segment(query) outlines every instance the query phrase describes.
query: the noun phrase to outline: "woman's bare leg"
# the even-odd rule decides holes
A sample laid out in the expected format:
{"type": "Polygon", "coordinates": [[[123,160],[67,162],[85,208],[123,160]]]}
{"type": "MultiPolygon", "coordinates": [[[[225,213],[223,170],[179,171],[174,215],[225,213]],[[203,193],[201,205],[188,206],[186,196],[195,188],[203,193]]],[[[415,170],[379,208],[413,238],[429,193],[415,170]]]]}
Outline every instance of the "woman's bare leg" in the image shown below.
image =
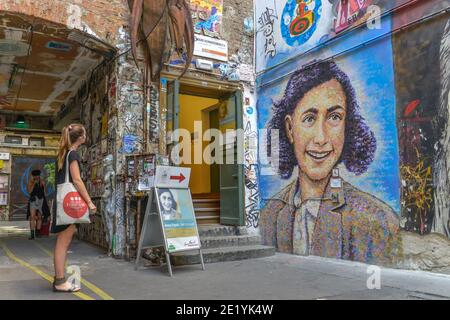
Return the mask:
{"type": "MultiPolygon", "coordinates": [[[[55,247],[54,256],[55,277],[58,279],[61,279],[65,277],[65,266],[67,251],[70,245],[73,235],[75,231],[75,225],[70,225],[67,229],[59,233],[58,234],[55,247]]],[[[55,286],[59,289],[65,290],[70,288],[72,284],[66,283],[61,285],[55,286]]]]}
{"type": "Polygon", "coordinates": [[[32,230],[36,229],[36,224],[37,210],[35,209],[30,209],[30,230],[32,230]]]}
{"type": "Polygon", "coordinates": [[[36,229],[39,230],[41,229],[42,221],[42,213],[38,211],[36,213],[37,222],[36,220],[36,229]]]}

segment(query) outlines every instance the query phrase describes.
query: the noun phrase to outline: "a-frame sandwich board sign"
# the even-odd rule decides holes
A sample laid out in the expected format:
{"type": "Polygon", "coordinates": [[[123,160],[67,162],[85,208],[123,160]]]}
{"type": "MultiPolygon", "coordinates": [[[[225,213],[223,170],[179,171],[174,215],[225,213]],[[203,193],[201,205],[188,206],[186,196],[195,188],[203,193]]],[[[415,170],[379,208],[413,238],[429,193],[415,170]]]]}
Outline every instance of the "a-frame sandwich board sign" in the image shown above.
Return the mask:
{"type": "Polygon", "coordinates": [[[170,255],[174,253],[196,250],[199,252],[202,269],[205,270],[204,263],[192,199],[192,197],[189,187],[190,168],[163,166],[157,166],[155,176],[155,185],[150,193],[146,208],[141,235],[139,242],[135,268],[138,268],[142,252],[145,249],[163,246],[165,249],[167,262],[170,276],[172,276],[172,271],[170,255]]]}

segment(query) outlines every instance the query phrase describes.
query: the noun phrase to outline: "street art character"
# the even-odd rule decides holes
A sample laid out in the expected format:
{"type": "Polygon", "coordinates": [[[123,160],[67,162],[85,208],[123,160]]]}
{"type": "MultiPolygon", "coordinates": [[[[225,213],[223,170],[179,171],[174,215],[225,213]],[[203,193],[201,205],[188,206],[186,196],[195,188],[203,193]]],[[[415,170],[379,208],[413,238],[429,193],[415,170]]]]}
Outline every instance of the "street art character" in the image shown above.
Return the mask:
{"type": "Polygon", "coordinates": [[[339,0],[328,0],[333,6],[333,13],[335,17],[335,21],[334,26],[335,32],[338,33],[346,29],[352,25],[363,21],[365,16],[367,12],[368,7],[373,4],[378,4],[379,0],[349,0],[345,1],[339,0]]]}
{"type": "Polygon", "coordinates": [[[219,18],[217,7],[213,6],[210,13],[208,18],[205,13],[206,13],[208,8],[205,8],[205,10],[202,15],[199,12],[199,18],[202,20],[195,24],[195,32],[200,34],[201,30],[203,30],[212,33],[216,33],[220,30],[218,30],[218,25],[220,21],[220,16],[219,18]]]}
{"type": "MultiPolygon", "coordinates": [[[[363,192],[345,181],[339,175],[338,164],[343,163],[349,172],[359,175],[363,174],[373,162],[377,143],[374,135],[361,116],[353,87],[347,75],[332,61],[318,63],[296,71],[289,80],[282,99],[274,105],[273,115],[268,124],[268,130],[279,129],[279,176],[283,179],[290,179],[298,166],[298,177],[291,183],[268,201],[261,212],[260,228],[264,244],[275,246],[280,252],[338,258],[378,264],[389,264],[396,255],[400,240],[398,235],[399,225],[397,216],[393,209],[373,195],[363,192]]],[[[271,150],[271,138],[269,134],[267,150],[271,150]]]]}
{"type": "Polygon", "coordinates": [[[303,44],[309,40],[315,31],[322,12],[322,0],[291,0],[286,2],[282,15],[281,32],[284,39],[289,46],[297,46],[303,44]]]}
{"type": "Polygon", "coordinates": [[[314,19],[314,13],[312,10],[311,6],[313,7],[316,3],[312,0],[296,0],[297,4],[296,15],[297,15],[290,25],[290,29],[291,35],[296,36],[300,35],[308,30],[312,26],[314,19]]]}

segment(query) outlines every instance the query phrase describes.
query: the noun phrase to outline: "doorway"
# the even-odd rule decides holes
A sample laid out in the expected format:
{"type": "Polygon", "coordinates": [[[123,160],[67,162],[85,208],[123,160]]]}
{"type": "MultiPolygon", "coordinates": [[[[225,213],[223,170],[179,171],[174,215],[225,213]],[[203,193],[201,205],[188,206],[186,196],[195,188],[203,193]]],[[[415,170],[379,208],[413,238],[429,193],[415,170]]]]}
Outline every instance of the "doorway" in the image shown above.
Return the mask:
{"type": "MultiPolygon", "coordinates": [[[[180,167],[191,167],[190,187],[193,199],[196,216],[198,224],[219,224],[241,226],[244,221],[244,179],[243,164],[237,163],[237,139],[229,139],[215,148],[210,146],[216,142],[214,137],[209,142],[204,134],[209,129],[217,129],[221,132],[223,137],[232,137],[231,132],[242,127],[242,95],[240,91],[205,90],[204,87],[181,83],[176,80],[168,81],[167,96],[167,124],[168,134],[171,130],[180,129],[186,129],[190,134],[190,147],[180,152],[180,156],[185,156],[184,152],[191,152],[190,163],[181,163],[180,167]],[[213,159],[221,158],[224,162],[205,161],[205,157],[210,154],[213,159]],[[227,154],[235,162],[225,162],[224,158],[227,154]]],[[[183,138],[179,137],[182,144],[183,138]]]]}

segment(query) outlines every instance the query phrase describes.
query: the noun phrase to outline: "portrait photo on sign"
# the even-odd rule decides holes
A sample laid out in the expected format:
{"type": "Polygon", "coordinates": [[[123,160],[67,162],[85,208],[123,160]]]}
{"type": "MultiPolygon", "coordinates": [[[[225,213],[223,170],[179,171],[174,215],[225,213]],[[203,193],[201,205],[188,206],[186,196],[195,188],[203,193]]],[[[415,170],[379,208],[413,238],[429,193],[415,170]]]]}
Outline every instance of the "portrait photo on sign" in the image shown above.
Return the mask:
{"type": "Polygon", "coordinates": [[[163,218],[163,220],[176,220],[181,219],[181,212],[180,214],[178,203],[174,195],[174,192],[176,195],[176,190],[166,188],[158,189],[158,199],[160,211],[163,218]]]}

